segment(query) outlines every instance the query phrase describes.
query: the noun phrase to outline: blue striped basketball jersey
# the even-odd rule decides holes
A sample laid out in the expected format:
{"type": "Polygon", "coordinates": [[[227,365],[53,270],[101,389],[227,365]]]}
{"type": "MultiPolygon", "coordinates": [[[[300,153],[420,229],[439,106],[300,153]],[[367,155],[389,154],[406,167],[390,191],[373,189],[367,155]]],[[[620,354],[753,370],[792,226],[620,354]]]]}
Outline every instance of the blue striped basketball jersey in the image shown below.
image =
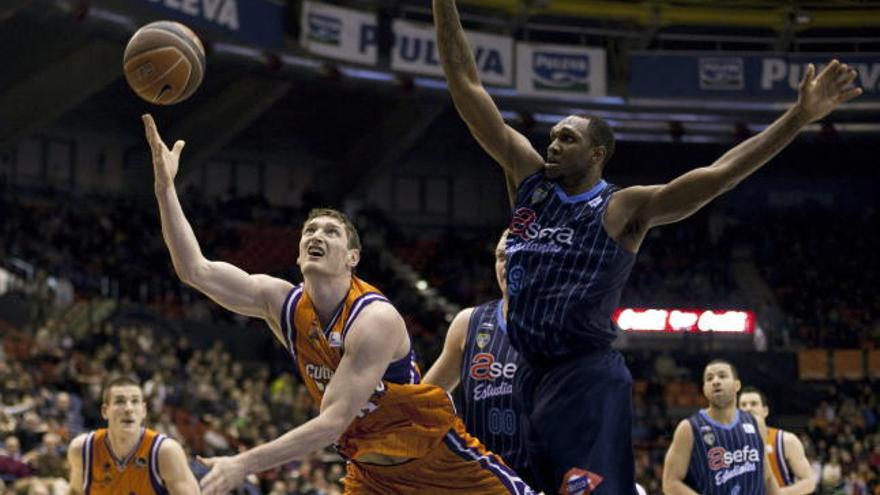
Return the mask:
{"type": "Polygon", "coordinates": [[[764,442],[754,417],[745,411],[737,410],[737,419],[728,425],[721,424],[711,419],[705,410],[701,410],[688,418],[694,438],[689,467],[685,483],[703,495],[765,495],[764,474],[764,442]]]}
{"type": "Polygon", "coordinates": [[[526,466],[526,455],[519,427],[519,416],[513,396],[513,380],[517,367],[518,352],[509,344],[503,310],[503,300],[495,300],[474,308],[469,321],[461,369],[462,417],[469,432],[481,440],[488,449],[501,456],[515,470],[526,466]]]}
{"type": "Polygon", "coordinates": [[[610,317],[618,305],[623,287],[635,262],[635,254],[622,249],[606,232],[603,225],[603,217],[610,199],[617,188],[601,181],[589,191],[569,197],[560,186],[544,177],[543,173],[536,173],[525,179],[519,186],[506,244],[509,305],[507,323],[512,345],[530,361],[545,361],[590,349],[607,348],[618,334],[610,317]]]}

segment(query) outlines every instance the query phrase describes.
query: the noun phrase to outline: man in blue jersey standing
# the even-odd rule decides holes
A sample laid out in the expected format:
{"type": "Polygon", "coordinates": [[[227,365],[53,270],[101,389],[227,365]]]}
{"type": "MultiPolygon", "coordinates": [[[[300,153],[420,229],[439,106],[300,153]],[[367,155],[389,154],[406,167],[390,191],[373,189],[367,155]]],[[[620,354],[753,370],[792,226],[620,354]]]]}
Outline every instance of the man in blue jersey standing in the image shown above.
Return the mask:
{"type": "Polygon", "coordinates": [[[517,367],[518,353],[509,343],[506,326],[507,300],[505,267],[506,263],[505,245],[507,234],[505,230],[495,248],[495,271],[502,298],[460,311],[449,327],[442,353],[424,377],[423,382],[440,386],[450,393],[461,384],[462,389],[460,413],[469,433],[480,439],[488,449],[502,457],[507,464],[531,486],[530,472],[519,426],[519,416],[513,396],[513,381],[517,367]]]}
{"type": "Polygon", "coordinates": [[[741,387],[736,368],[725,360],[716,359],[707,364],[703,373],[703,392],[710,406],[679,422],[664,462],[662,486],[664,495],[779,495],[779,488],[770,470],[758,421],[750,414],[737,408],[737,394],[741,387]]]}
{"type": "Polygon", "coordinates": [[[481,146],[503,167],[515,190],[514,212],[507,243],[508,333],[512,345],[522,354],[513,393],[521,403],[523,432],[538,487],[548,493],[619,495],[634,494],[634,464],[631,443],[631,377],[621,355],[610,347],[617,334],[610,321],[640,246],[650,228],[683,220],[757,170],[794,139],[802,128],[862,93],[851,85],[857,73],[834,59],[818,75],[811,64],[800,85],[798,102],[762,132],[731,149],[710,166],[695,169],[666,184],[630,187],[620,190],[602,180],[603,169],[614,150],[614,135],[608,124],[594,116],[569,116],[553,127],[545,160],[525,137],[508,126],[480,81],[472,51],[462,28],[454,0],[432,0],[440,59],[456,108],[481,146]]]}

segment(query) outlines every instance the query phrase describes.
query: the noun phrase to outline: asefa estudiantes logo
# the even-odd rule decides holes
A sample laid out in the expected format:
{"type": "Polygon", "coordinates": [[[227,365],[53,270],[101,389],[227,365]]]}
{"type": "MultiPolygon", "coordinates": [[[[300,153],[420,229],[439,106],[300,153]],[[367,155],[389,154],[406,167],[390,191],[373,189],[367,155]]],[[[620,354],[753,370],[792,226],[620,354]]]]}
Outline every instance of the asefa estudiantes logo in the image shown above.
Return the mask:
{"type": "Polygon", "coordinates": [[[539,51],[532,54],[532,63],[535,89],[572,92],[590,92],[590,57],[585,54],[570,54],[539,51]]]}

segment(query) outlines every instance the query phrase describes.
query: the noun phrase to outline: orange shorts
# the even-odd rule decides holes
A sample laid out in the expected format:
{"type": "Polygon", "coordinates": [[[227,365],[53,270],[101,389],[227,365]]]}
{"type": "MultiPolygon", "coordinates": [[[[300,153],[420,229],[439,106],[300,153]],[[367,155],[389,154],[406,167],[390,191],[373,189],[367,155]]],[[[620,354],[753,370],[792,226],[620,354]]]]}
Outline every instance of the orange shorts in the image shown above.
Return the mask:
{"type": "Polygon", "coordinates": [[[344,482],[346,495],[384,495],[399,494],[438,495],[456,493],[475,495],[532,495],[536,493],[496,456],[482,446],[479,440],[469,435],[461,422],[457,421],[455,426],[449,430],[438,447],[423,457],[400,464],[389,466],[349,462],[344,482]]]}

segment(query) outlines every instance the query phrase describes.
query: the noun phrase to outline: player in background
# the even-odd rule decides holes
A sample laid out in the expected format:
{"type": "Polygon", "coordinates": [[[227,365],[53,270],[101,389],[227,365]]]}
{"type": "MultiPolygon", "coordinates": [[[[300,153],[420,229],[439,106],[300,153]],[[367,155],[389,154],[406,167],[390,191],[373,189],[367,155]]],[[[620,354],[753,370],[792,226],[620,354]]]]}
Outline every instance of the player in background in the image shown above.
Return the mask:
{"type": "Polygon", "coordinates": [[[664,495],[775,495],[779,493],[779,489],[767,466],[767,459],[757,421],[752,415],[737,408],[736,398],[741,386],[736,368],[727,361],[716,359],[707,364],[703,373],[703,392],[710,406],[679,422],[664,462],[662,485],[664,495]]]}
{"type": "Polygon", "coordinates": [[[508,126],[480,80],[471,47],[461,25],[454,0],[432,0],[440,59],[454,104],[476,140],[503,168],[515,187],[516,197],[507,245],[508,333],[511,343],[521,353],[514,394],[520,401],[524,436],[538,489],[551,493],[590,489],[595,495],[633,495],[634,463],[631,440],[632,418],[632,378],[620,353],[610,347],[618,333],[610,321],[641,244],[651,228],[685,219],[760,168],[791,142],[806,125],[823,117],[843,103],[861,94],[861,89],[850,87],[857,73],[835,59],[818,74],[811,64],[800,85],[798,101],[766,129],[728,151],[711,165],[693,170],[665,184],[618,189],[602,180],[603,171],[615,148],[613,130],[600,118],[588,115],[566,117],[552,128],[546,160],[523,135],[508,126]]]}
{"type": "Polygon", "coordinates": [[[744,387],[739,393],[739,408],[753,415],[758,422],[760,431],[765,444],[770,469],[780,487],[780,495],[806,495],[814,492],[817,484],[817,480],[807,459],[802,442],[795,434],[784,430],[768,426],[765,421],[769,415],[769,405],[764,393],[754,387],[744,387]]]}
{"type": "Polygon", "coordinates": [[[502,297],[477,306],[461,310],[453,320],[447,332],[444,347],[437,360],[426,374],[423,381],[440,386],[450,393],[460,385],[462,389],[460,411],[468,432],[480,439],[489,450],[501,456],[510,467],[528,482],[530,473],[519,427],[519,416],[512,393],[514,376],[517,368],[518,353],[509,343],[506,325],[507,302],[505,268],[505,245],[507,234],[506,229],[495,248],[495,275],[502,297]]]}
{"type": "Polygon", "coordinates": [[[107,422],[107,427],[77,436],[71,442],[67,455],[70,468],[70,489],[72,494],[99,495],[137,494],[142,495],[195,495],[200,493],[198,484],[188,465],[186,454],[178,442],[144,426],[147,411],[140,384],[132,379],[123,377],[110,381],[104,388],[101,415],[107,422]]]}

